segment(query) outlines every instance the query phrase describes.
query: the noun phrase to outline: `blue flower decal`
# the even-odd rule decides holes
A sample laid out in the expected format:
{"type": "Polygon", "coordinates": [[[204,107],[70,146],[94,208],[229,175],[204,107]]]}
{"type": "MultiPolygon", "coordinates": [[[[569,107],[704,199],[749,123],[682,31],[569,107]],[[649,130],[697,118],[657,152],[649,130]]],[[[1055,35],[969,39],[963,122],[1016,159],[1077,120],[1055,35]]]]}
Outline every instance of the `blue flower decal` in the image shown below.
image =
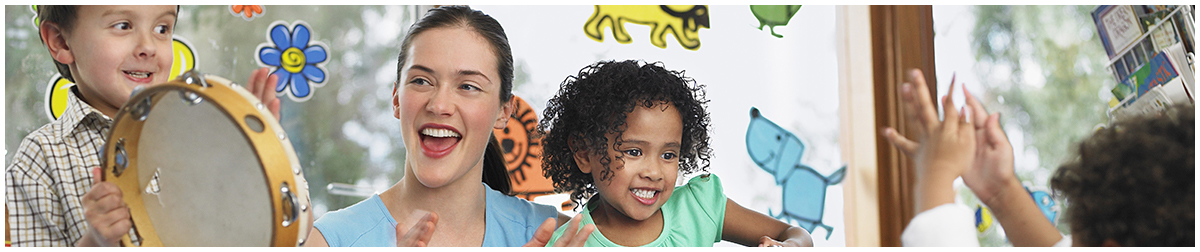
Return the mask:
{"type": "Polygon", "coordinates": [[[323,86],[326,79],[326,72],[323,65],[328,59],[328,53],[322,43],[318,41],[311,41],[312,35],[309,27],[304,21],[297,21],[291,25],[291,30],[284,21],[275,21],[271,26],[266,38],[272,42],[260,44],[257,50],[258,55],[257,59],[260,65],[274,67],[273,74],[278,75],[278,82],[275,89],[278,94],[287,93],[293,101],[302,102],[311,99],[313,88],[323,86]]]}

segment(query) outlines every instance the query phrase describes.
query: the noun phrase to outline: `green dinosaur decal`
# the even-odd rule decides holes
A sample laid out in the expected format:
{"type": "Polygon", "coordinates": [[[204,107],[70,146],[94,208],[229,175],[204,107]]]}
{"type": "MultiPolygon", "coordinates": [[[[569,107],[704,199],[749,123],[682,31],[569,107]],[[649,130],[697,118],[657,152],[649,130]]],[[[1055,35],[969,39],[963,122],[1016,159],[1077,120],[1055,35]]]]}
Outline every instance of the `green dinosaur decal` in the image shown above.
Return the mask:
{"type": "Polygon", "coordinates": [[[761,30],[765,26],[769,27],[771,34],[781,39],[783,36],[774,32],[774,26],[786,26],[791,18],[796,14],[801,7],[801,5],[750,5],[751,12],[758,20],[761,25],[757,28],[761,30]]]}

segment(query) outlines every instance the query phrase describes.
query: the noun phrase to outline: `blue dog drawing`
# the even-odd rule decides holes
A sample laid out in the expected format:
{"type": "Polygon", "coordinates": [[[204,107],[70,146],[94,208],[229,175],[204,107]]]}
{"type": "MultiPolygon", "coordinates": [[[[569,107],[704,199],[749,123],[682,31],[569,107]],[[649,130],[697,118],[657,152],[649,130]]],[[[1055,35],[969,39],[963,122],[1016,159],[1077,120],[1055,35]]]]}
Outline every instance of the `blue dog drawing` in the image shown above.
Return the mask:
{"type": "Polygon", "coordinates": [[[1051,223],[1055,223],[1057,217],[1058,209],[1054,200],[1048,192],[1039,190],[1035,191],[1031,191],[1027,186],[1026,189],[1034,200],[1036,204],[1043,214],[1048,218],[1051,223]]]}
{"type": "Polygon", "coordinates": [[[776,215],[770,208],[768,213],[773,217],[789,223],[795,221],[801,227],[811,232],[815,227],[821,227],[827,230],[826,240],[832,233],[833,227],[826,225],[822,222],[827,187],[841,182],[844,177],[845,165],[829,176],[823,176],[811,167],[801,163],[805,150],[805,145],[799,138],[761,115],[758,109],[752,107],[750,111],[751,117],[746,136],[746,146],[753,161],[761,168],[774,176],[777,184],[783,187],[782,211],[776,215]]]}

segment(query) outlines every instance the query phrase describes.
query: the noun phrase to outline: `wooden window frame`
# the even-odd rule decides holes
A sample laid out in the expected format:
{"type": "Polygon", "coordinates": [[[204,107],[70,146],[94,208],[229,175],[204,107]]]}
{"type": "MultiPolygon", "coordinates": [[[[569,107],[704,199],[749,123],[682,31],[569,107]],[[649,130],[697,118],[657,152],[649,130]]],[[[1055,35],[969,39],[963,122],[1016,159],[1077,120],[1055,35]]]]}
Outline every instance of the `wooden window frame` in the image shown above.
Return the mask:
{"type": "MultiPolygon", "coordinates": [[[[934,36],[932,10],[932,6],[870,6],[876,129],[880,130],[886,127],[891,127],[908,136],[914,135],[915,129],[910,129],[902,119],[906,118],[900,102],[899,87],[906,81],[909,70],[915,68],[921,69],[928,83],[929,93],[937,95],[936,78],[934,56],[934,36]]],[[[915,205],[913,195],[915,176],[912,160],[898,152],[881,134],[876,134],[877,139],[876,144],[878,168],[878,178],[880,246],[901,246],[900,236],[906,226],[915,214],[915,205]]],[[[935,96],[932,103],[937,104],[935,96]]]]}

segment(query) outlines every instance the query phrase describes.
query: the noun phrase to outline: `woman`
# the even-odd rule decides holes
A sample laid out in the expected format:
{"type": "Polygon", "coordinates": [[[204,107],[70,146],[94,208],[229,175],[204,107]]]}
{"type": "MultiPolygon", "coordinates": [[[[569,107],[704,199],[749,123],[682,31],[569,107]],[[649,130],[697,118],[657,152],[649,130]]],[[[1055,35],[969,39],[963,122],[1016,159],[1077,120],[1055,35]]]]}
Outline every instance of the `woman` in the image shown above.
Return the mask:
{"type": "MultiPolygon", "coordinates": [[[[431,10],[411,27],[403,42],[399,56],[399,78],[393,88],[393,115],[400,120],[403,140],[406,148],[405,175],[398,183],[380,194],[341,210],[328,213],[315,223],[307,246],[389,246],[393,244],[403,246],[544,246],[557,225],[570,220],[550,206],[540,205],[507,195],[508,182],[503,165],[484,157],[490,151],[495,159],[499,150],[492,139],[493,129],[503,128],[515,107],[510,103],[512,83],[512,56],[504,31],[498,22],[482,12],[461,6],[448,6],[431,10]]],[[[589,226],[567,241],[554,244],[580,246],[594,227],[589,226]]]]}

